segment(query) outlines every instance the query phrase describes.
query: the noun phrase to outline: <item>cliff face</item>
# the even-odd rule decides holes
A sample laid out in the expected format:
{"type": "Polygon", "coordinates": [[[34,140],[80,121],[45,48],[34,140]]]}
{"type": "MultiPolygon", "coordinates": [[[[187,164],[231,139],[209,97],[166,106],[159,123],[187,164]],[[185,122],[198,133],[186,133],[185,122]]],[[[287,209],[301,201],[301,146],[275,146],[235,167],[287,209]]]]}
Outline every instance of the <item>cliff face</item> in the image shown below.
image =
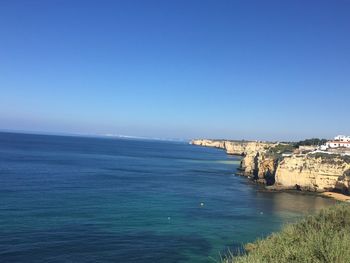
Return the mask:
{"type": "Polygon", "coordinates": [[[257,165],[256,178],[258,182],[263,183],[267,185],[273,185],[275,182],[275,176],[277,168],[280,160],[273,156],[271,156],[265,153],[263,153],[259,155],[257,165]]]}
{"type": "Polygon", "coordinates": [[[190,143],[194,145],[204,146],[209,147],[213,147],[225,149],[225,150],[228,154],[237,155],[245,155],[249,153],[256,153],[260,151],[264,150],[270,147],[273,144],[263,142],[259,142],[239,141],[217,140],[200,139],[198,140],[192,140],[190,143]]]}
{"type": "Polygon", "coordinates": [[[275,159],[269,157],[265,154],[267,150],[275,146],[276,144],[261,142],[235,141],[213,140],[202,139],[204,140],[195,140],[191,141],[191,144],[203,146],[220,148],[225,149],[228,154],[237,155],[243,156],[240,167],[241,174],[252,178],[256,180],[261,183],[266,183],[264,184],[270,185],[274,183],[274,176],[276,168],[277,163],[275,159]]]}
{"type": "Polygon", "coordinates": [[[197,140],[193,140],[189,143],[191,144],[200,146],[211,147],[220,148],[224,149],[225,147],[225,141],[221,140],[213,140],[203,139],[199,139],[197,140]]]}
{"type": "Polygon", "coordinates": [[[310,154],[302,156],[294,155],[284,158],[279,164],[275,175],[276,187],[284,188],[288,188],[320,192],[332,190],[339,190],[345,193],[349,193],[350,177],[350,163],[346,159],[339,156],[319,156],[310,154]]]}
{"type": "Polygon", "coordinates": [[[278,159],[274,157],[267,154],[265,149],[262,151],[254,152],[250,152],[242,159],[240,168],[244,175],[249,177],[255,180],[260,183],[268,185],[273,185],[275,182],[275,174],[278,164],[278,159]]]}
{"type": "Polygon", "coordinates": [[[192,140],[190,143],[194,145],[204,146],[209,147],[214,147],[224,149],[229,154],[239,155],[243,155],[245,151],[246,146],[247,142],[235,142],[223,140],[215,140],[201,139],[199,140],[192,140]]]}
{"type": "Polygon", "coordinates": [[[295,189],[320,192],[332,190],[337,190],[346,193],[350,193],[350,157],[342,157],[338,155],[325,155],[305,154],[301,155],[295,154],[284,158],[278,151],[289,146],[285,144],[276,144],[261,142],[231,141],[217,140],[196,140],[191,142],[192,144],[225,149],[228,154],[243,155],[240,167],[240,174],[247,176],[258,182],[269,186],[273,185],[274,189],[295,189]]]}

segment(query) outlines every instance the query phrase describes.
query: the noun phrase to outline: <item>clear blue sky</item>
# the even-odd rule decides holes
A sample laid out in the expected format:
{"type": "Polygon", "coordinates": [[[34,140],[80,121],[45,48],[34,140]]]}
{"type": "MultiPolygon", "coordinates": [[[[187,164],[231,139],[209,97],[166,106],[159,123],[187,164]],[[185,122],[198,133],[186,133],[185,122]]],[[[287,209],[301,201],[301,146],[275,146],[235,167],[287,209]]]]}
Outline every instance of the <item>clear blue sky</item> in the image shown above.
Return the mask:
{"type": "Polygon", "coordinates": [[[339,133],[350,133],[350,0],[292,0],[288,1],[252,0],[231,1],[177,0],[72,1],[44,0],[0,1],[0,129],[7,130],[101,134],[107,133],[154,137],[190,138],[194,137],[264,139],[284,140],[318,136],[329,137],[339,133]]]}

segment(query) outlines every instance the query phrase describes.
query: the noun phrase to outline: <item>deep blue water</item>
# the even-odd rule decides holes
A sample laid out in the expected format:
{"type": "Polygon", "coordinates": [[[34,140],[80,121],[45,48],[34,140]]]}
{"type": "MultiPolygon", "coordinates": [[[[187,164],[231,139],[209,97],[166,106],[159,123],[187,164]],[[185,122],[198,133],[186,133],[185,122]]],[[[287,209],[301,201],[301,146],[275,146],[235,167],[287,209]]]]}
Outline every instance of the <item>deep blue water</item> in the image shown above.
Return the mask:
{"type": "Polygon", "coordinates": [[[335,202],[331,200],[309,195],[264,192],[243,177],[233,176],[239,162],[239,157],[228,156],[221,150],[193,146],[183,143],[151,141],[108,139],[0,133],[0,262],[167,262],[212,262],[228,249],[234,250],[244,243],[266,235],[279,229],[284,222],[292,222],[305,213],[314,212],[335,202]]]}

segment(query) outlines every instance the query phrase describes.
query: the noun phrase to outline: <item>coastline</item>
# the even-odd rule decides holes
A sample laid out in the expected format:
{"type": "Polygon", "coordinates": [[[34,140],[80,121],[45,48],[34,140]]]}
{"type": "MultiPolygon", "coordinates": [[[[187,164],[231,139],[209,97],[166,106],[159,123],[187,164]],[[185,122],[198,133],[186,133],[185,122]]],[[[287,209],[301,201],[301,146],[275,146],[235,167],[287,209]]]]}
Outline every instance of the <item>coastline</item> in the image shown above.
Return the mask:
{"type": "MultiPolygon", "coordinates": [[[[348,159],[337,156],[299,155],[294,153],[286,155],[280,152],[274,151],[271,157],[271,149],[289,147],[289,145],[270,144],[256,145],[261,142],[231,142],[227,141],[212,143],[208,141],[209,145],[199,145],[206,147],[212,147],[225,150],[230,155],[242,156],[240,166],[233,172],[237,176],[247,177],[250,183],[261,186],[258,191],[267,192],[292,193],[298,195],[310,195],[334,200],[334,204],[331,208],[325,209],[316,214],[309,214],[296,223],[288,224],[279,231],[271,234],[263,239],[258,239],[252,243],[246,243],[243,253],[238,255],[229,254],[224,256],[220,262],[225,263],[231,263],[280,262],[289,262],[296,258],[306,258],[315,259],[321,254],[327,253],[327,257],[341,258],[344,263],[344,254],[335,249],[339,246],[343,247],[347,246],[349,238],[345,238],[341,244],[342,231],[336,232],[343,227],[342,218],[349,210],[350,196],[343,193],[349,193],[350,164],[348,159]],[[303,247],[307,247],[308,252],[297,246],[293,249],[293,245],[304,236],[303,247]],[[328,253],[329,246],[336,253],[328,253]],[[310,254],[316,246],[318,251],[310,254]],[[323,218],[327,220],[318,220],[323,218]]],[[[332,260],[328,262],[336,262],[332,260]]]]}
{"type": "Polygon", "coordinates": [[[345,202],[350,202],[350,196],[335,192],[324,192],[320,194],[322,196],[328,198],[334,199],[338,201],[345,202]]]}
{"type": "MultiPolygon", "coordinates": [[[[303,191],[294,189],[290,189],[286,188],[285,189],[281,188],[276,188],[265,186],[262,184],[255,181],[248,177],[249,182],[253,185],[259,185],[262,187],[257,191],[263,192],[288,193],[302,195],[318,196],[323,198],[335,200],[341,202],[345,202],[350,203],[350,196],[341,193],[328,191],[327,192],[323,192],[303,191]]],[[[237,176],[245,176],[240,174],[239,173],[239,172],[234,174],[237,176]]],[[[239,171],[239,167],[237,170],[239,171]]]]}
{"type": "Polygon", "coordinates": [[[318,195],[326,198],[330,198],[344,202],[350,202],[350,163],[350,159],[337,155],[324,155],[307,151],[303,152],[302,148],[295,148],[292,144],[255,141],[212,140],[206,139],[201,139],[197,140],[192,140],[189,144],[205,147],[211,147],[225,150],[228,155],[242,156],[240,166],[234,171],[235,175],[249,178],[251,181],[264,186],[266,191],[275,191],[282,192],[287,191],[309,193],[318,195]]]}

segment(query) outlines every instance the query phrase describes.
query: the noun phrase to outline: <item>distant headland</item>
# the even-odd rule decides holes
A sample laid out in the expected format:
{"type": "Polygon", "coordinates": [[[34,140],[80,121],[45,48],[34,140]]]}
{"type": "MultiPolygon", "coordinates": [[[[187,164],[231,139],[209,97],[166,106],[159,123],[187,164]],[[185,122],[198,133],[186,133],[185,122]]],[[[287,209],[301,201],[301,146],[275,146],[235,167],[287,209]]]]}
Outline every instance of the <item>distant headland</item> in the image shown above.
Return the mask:
{"type": "Polygon", "coordinates": [[[293,143],[289,142],[242,141],[222,140],[200,139],[193,140],[189,143],[194,145],[224,149],[229,154],[243,156],[238,170],[235,174],[246,176],[258,183],[264,184],[268,190],[285,190],[290,189],[322,193],[326,196],[332,197],[342,201],[346,201],[350,200],[350,181],[350,136],[338,135],[333,140],[317,139],[311,139],[293,143]]]}

